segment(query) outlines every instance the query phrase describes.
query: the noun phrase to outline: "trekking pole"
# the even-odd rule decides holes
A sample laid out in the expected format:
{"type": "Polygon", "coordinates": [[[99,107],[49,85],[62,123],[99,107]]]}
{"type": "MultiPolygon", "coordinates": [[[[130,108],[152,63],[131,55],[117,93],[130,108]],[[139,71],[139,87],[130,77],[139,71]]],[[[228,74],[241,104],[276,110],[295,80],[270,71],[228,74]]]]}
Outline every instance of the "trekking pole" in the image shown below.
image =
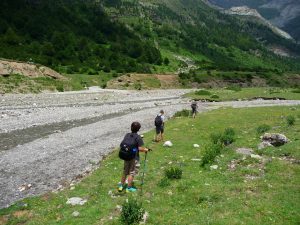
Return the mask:
{"type": "Polygon", "coordinates": [[[146,164],[147,156],[147,152],[145,152],[144,165],[142,177],[141,186],[141,194],[140,194],[141,196],[143,191],[144,177],[146,169],[146,164]]]}

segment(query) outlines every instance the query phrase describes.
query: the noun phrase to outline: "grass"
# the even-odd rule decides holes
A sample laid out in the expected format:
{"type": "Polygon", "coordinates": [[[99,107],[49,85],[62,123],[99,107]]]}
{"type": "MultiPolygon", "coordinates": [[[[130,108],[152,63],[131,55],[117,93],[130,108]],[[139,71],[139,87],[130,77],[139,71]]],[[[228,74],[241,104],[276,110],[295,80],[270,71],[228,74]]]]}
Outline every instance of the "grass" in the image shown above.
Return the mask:
{"type": "Polygon", "coordinates": [[[185,95],[196,100],[204,99],[214,101],[221,101],[242,100],[246,100],[256,98],[268,98],[272,99],[281,98],[292,100],[300,100],[300,95],[295,89],[287,88],[270,88],[272,87],[264,88],[242,88],[240,91],[239,89],[230,87],[231,88],[208,89],[202,89],[195,92],[190,93],[185,95]]]}
{"type": "Polygon", "coordinates": [[[108,80],[112,79],[112,74],[101,73],[97,75],[75,74],[66,74],[64,75],[66,79],[62,80],[58,80],[48,77],[40,77],[32,78],[24,76],[17,74],[13,74],[6,77],[0,75],[0,93],[39,93],[47,90],[50,91],[57,91],[61,92],[66,91],[71,91],[84,90],[85,87],[96,86],[104,87],[108,80]]]}
{"type": "MultiPolygon", "coordinates": [[[[174,147],[166,149],[159,143],[152,143],[153,131],[145,134],[145,143],[154,150],[148,154],[148,158],[142,197],[137,194],[118,194],[116,188],[123,166],[115,151],[104,160],[99,168],[76,185],[74,190],[67,189],[57,193],[48,193],[39,197],[29,198],[17,203],[9,208],[0,210],[0,221],[5,221],[9,224],[119,224],[120,214],[116,209],[116,205],[122,205],[130,195],[137,198],[142,202],[144,208],[149,214],[148,224],[220,224],[224,225],[247,224],[298,224],[300,217],[299,213],[300,205],[300,169],[299,164],[281,158],[288,155],[290,159],[300,160],[300,106],[295,107],[273,107],[238,109],[226,108],[199,114],[196,119],[188,118],[173,118],[166,123],[166,139],[173,141],[174,147]],[[199,161],[191,159],[202,159],[204,147],[211,143],[210,134],[222,132],[229,127],[233,128],[236,134],[235,142],[221,150],[221,154],[216,157],[212,165],[218,165],[218,170],[210,170],[209,167],[202,168],[199,161]],[[283,146],[258,150],[257,146],[260,142],[257,132],[257,127],[263,123],[271,127],[270,132],[279,132],[285,134],[291,141],[283,146]],[[233,150],[238,147],[252,148],[257,153],[269,159],[263,162],[256,159],[244,158],[233,150]],[[168,180],[164,179],[164,171],[174,167],[182,169],[182,179],[168,180]],[[68,198],[77,196],[89,200],[84,206],[70,206],[65,204],[68,198]],[[285,119],[288,116],[295,116],[294,126],[288,126],[285,119]],[[81,214],[76,218],[71,215],[75,210],[81,214]],[[236,163],[235,169],[229,169],[228,165],[236,163]],[[195,143],[199,144],[201,148],[192,148],[195,143]],[[21,216],[16,212],[26,212],[21,216]],[[24,202],[29,206],[24,208],[24,202]]],[[[137,176],[136,184],[139,189],[141,177],[137,176]]]]}

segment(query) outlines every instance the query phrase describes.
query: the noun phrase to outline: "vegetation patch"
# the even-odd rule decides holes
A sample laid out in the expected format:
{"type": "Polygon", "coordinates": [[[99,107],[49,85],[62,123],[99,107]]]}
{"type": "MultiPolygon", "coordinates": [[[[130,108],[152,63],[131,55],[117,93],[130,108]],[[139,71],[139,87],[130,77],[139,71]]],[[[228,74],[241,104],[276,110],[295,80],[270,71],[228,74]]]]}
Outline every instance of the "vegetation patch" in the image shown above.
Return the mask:
{"type": "Polygon", "coordinates": [[[126,225],[130,225],[139,224],[141,221],[145,212],[145,211],[142,206],[142,204],[135,199],[131,198],[130,198],[124,202],[122,206],[122,209],[120,219],[121,223],[126,225]]]}
{"type": "Polygon", "coordinates": [[[290,115],[298,118],[300,107],[282,106],[277,107],[239,108],[225,108],[198,114],[196,119],[184,117],[172,119],[166,122],[165,138],[172,141],[173,149],[165,149],[161,143],[152,143],[154,131],[146,133],[144,138],[145,144],[154,150],[147,156],[147,171],[144,177],[143,191],[141,196],[141,173],[135,177],[135,184],[138,189],[137,193],[119,194],[117,190],[120,174],[123,169],[123,163],[118,157],[118,151],[114,152],[101,162],[100,168],[96,170],[71,189],[67,187],[62,191],[25,199],[8,208],[0,210],[0,221],[9,224],[82,224],[106,224],[110,225],[119,224],[121,219],[121,212],[116,210],[116,206],[122,206],[131,197],[138,197],[138,202],[128,207],[127,213],[141,203],[143,209],[149,213],[147,224],[178,224],[208,224],[222,224],[226,225],[239,224],[297,224],[299,220],[298,212],[300,207],[300,201],[295,201],[300,198],[299,187],[300,180],[299,175],[300,145],[299,134],[300,124],[296,122],[293,126],[288,127],[285,118],[290,115]],[[272,131],[286,135],[291,141],[280,147],[267,148],[259,151],[256,147],[261,141],[257,134],[256,128],[265,123],[272,127],[272,131]],[[235,132],[235,140],[232,144],[217,150],[210,138],[210,134],[225,133],[225,128],[232,128],[235,132]],[[169,179],[165,177],[164,170],[175,165],[183,169],[184,175],[179,179],[169,179]],[[239,154],[234,151],[238,147],[252,148],[255,154],[260,154],[265,160],[250,158],[239,154]],[[66,205],[67,199],[76,196],[87,199],[87,203],[82,206],[72,206],[66,205]],[[31,213],[30,217],[15,218],[14,213],[23,210],[31,213]],[[200,160],[206,157],[208,163],[202,167],[200,160]],[[78,211],[81,215],[77,217],[72,216],[73,211],[78,211]],[[200,144],[200,148],[193,148],[194,143],[200,144]],[[215,169],[206,169],[212,163],[215,169]],[[211,156],[212,151],[218,155],[211,156]]]}

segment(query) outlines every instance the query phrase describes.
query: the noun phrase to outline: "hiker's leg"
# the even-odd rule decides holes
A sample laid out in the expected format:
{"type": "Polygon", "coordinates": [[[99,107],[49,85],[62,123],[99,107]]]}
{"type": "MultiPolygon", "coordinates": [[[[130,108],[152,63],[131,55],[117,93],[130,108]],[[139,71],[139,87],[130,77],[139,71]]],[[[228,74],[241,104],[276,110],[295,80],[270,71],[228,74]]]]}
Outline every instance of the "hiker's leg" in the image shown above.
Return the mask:
{"type": "Polygon", "coordinates": [[[128,178],[128,186],[129,188],[132,187],[133,179],[135,178],[131,175],[129,175],[128,178]]]}
{"type": "Polygon", "coordinates": [[[121,177],[121,181],[122,185],[124,185],[126,180],[126,175],[123,174],[122,179],[121,177]]]}
{"type": "Polygon", "coordinates": [[[164,127],[161,127],[161,130],[160,135],[162,142],[164,139],[164,127]]]}
{"type": "Polygon", "coordinates": [[[136,160],[134,159],[130,161],[129,162],[129,169],[130,167],[128,178],[128,188],[132,187],[133,181],[135,175],[136,169],[135,171],[136,164],[136,160]]]}

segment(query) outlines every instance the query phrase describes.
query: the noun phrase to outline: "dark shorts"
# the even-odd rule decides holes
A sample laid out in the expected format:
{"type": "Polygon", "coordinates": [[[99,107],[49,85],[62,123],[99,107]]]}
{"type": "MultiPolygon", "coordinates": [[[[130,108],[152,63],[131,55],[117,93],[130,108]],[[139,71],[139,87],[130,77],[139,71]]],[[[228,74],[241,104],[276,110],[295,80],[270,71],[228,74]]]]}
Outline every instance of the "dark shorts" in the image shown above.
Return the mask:
{"type": "Polygon", "coordinates": [[[136,161],[137,160],[133,159],[129,161],[124,161],[124,166],[123,173],[125,176],[130,175],[135,176],[137,172],[136,169],[136,161]]]}
{"type": "Polygon", "coordinates": [[[194,113],[192,114],[197,113],[197,109],[192,108],[192,113],[194,113]]]}
{"type": "Polygon", "coordinates": [[[162,126],[160,127],[156,127],[156,134],[158,134],[162,133],[163,135],[164,131],[164,127],[162,126]]]}

